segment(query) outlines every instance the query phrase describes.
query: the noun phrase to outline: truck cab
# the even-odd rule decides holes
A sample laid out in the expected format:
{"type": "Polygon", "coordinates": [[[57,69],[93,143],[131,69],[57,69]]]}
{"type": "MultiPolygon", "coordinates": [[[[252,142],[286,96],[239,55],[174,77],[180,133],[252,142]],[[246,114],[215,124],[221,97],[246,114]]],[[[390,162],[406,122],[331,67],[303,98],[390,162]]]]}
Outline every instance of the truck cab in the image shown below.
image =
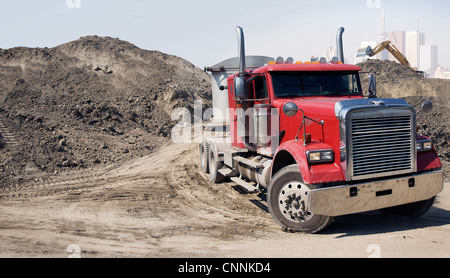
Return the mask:
{"type": "MultiPolygon", "coordinates": [[[[226,99],[224,92],[220,95],[226,103],[226,116],[223,122],[224,132],[205,137],[200,145],[200,154],[202,169],[209,173],[212,181],[218,183],[229,178],[250,193],[262,191],[267,193],[267,203],[271,215],[282,227],[296,231],[315,233],[327,227],[335,216],[374,210],[416,216],[424,214],[432,205],[435,197],[443,188],[443,176],[440,161],[430,139],[416,132],[416,110],[403,100],[377,98],[375,80],[371,76],[369,97],[364,96],[359,75],[360,67],[343,64],[343,55],[330,61],[295,62],[290,58],[285,61],[281,58],[271,60],[266,57],[259,58],[265,63],[246,68],[242,28],[238,27],[239,66],[229,67],[240,70],[226,74],[220,79],[227,84],[220,89],[227,90],[226,99]]],[[[218,84],[213,74],[226,71],[225,67],[212,67],[213,86],[218,84]]],[[[342,46],[342,27],[337,34],[337,45],[342,46]]]]}

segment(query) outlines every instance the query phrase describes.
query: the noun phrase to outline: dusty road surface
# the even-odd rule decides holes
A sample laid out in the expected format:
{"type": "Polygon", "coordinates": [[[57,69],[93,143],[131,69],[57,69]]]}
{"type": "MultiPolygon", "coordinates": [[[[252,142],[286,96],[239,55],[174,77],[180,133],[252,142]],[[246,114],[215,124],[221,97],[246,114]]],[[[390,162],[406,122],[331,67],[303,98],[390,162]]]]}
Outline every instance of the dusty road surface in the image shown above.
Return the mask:
{"type": "Polygon", "coordinates": [[[197,166],[198,156],[197,146],[193,144],[170,144],[153,154],[113,168],[101,168],[53,178],[39,178],[18,188],[7,188],[0,192],[0,257],[122,257],[204,258],[219,257],[235,258],[298,257],[450,257],[450,191],[449,183],[438,197],[434,207],[423,217],[415,220],[384,215],[374,212],[336,218],[335,222],[321,233],[313,235],[283,232],[267,212],[264,195],[242,195],[229,183],[215,185],[205,180],[197,166]]]}

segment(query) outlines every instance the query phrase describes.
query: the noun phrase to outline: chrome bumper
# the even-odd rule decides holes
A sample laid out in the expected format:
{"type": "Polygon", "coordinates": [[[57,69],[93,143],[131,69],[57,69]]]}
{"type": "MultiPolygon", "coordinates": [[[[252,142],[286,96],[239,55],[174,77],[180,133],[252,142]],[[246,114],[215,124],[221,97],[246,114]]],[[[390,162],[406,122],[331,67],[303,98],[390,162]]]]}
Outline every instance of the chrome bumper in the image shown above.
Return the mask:
{"type": "Polygon", "coordinates": [[[309,191],[309,211],[315,214],[330,216],[337,216],[364,212],[416,202],[430,199],[435,196],[443,190],[443,171],[438,171],[425,173],[394,179],[376,181],[369,183],[365,183],[313,190],[309,191]]]}

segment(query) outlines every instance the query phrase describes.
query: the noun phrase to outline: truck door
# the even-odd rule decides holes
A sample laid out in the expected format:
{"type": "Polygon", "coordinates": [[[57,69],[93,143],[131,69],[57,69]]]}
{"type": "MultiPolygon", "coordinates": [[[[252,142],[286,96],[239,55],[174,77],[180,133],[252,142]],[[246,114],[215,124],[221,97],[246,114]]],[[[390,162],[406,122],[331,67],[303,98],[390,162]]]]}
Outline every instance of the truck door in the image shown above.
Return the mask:
{"type": "Polygon", "coordinates": [[[266,77],[263,75],[256,78],[253,83],[255,104],[265,104],[269,103],[269,100],[266,77]]]}

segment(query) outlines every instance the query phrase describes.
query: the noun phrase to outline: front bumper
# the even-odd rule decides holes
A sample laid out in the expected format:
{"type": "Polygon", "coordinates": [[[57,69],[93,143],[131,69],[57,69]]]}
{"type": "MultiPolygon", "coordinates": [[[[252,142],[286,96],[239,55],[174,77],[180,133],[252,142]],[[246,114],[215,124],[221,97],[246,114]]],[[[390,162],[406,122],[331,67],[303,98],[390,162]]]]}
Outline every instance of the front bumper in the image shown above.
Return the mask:
{"type": "Polygon", "coordinates": [[[368,183],[364,183],[312,190],[309,193],[309,211],[315,214],[330,216],[338,216],[369,211],[417,202],[430,199],[440,193],[443,189],[443,172],[440,170],[431,172],[392,179],[375,181],[368,183]]]}

